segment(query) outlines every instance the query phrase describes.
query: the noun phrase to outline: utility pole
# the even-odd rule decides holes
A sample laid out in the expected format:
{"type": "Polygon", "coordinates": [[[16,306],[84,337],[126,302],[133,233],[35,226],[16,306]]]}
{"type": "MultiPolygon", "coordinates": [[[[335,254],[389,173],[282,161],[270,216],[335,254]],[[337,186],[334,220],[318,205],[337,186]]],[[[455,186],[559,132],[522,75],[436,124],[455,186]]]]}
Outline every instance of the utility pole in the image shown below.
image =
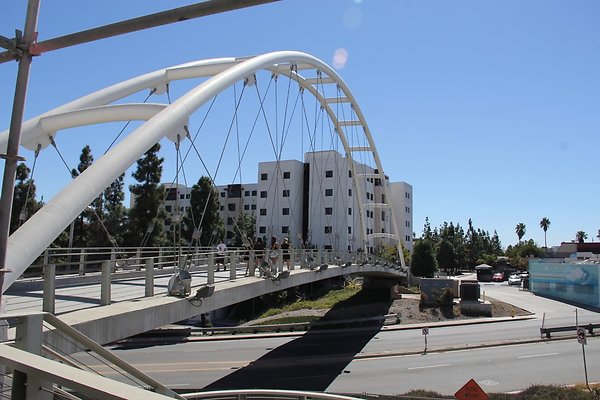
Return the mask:
{"type": "Polygon", "coordinates": [[[39,10],[40,0],[29,0],[23,35],[18,30],[14,42],[14,46],[9,45],[10,41],[2,40],[2,44],[6,44],[10,51],[16,58],[19,63],[11,119],[9,134],[6,153],[0,156],[5,159],[5,165],[0,202],[0,311],[2,311],[3,304],[2,291],[6,269],[7,244],[9,235],[16,170],[18,162],[24,159],[18,155],[21,136],[21,129],[24,111],[30,68],[33,55],[31,54],[30,49],[37,36],[37,22],[39,10]]]}

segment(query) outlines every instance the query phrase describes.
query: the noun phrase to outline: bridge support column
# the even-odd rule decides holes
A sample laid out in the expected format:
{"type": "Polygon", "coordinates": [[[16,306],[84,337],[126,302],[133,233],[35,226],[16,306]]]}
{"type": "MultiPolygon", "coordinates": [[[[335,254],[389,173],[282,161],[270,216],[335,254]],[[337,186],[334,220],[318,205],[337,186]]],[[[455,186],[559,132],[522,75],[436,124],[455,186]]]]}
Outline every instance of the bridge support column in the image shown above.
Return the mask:
{"type": "Polygon", "coordinates": [[[231,281],[236,279],[237,269],[237,252],[235,251],[231,251],[233,252],[230,252],[229,262],[230,266],[230,277],[231,281]]]}
{"type": "Polygon", "coordinates": [[[300,252],[300,268],[302,269],[306,269],[306,251],[303,247],[300,252]]]}
{"type": "Polygon", "coordinates": [[[112,265],[110,261],[106,261],[102,264],[101,281],[101,305],[111,305],[111,273],[112,265]]]}
{"type": "Polygon", "coordinates": [[[207,284],[210,285],[214,284],[215,280],[214,269],[215,260],[214,253],[209,253],[207,258],[208,262],[207,273],[207,284]]]}
{"type": "Polygon", "coordinates": [[[154,258],[151,257],[146,259],[145,266],[145,297],[152,297],[154,294],[154,258]]]}
{"type": "Polygon", "coordinates": [[[55,314],[55,287],[56,265],[52,264],[48,265],[43,265],[43,299],[42,310],[51,314],[55,314]]]}
{"type": "MultiPolygon", "coordinates": [[[[41,355],[42,347],[43,314],[34,314],[18,318],[16,329],[16,335],[15,346],[20,349],[37,355],[41,355]]],[[[13,399],[51,400],[53,398],[52,391],[52,384],[41,379],[34,374],[26,374],[20,371],[14,371],[13,378],[13,386],[11,395],[13,399]]]]}

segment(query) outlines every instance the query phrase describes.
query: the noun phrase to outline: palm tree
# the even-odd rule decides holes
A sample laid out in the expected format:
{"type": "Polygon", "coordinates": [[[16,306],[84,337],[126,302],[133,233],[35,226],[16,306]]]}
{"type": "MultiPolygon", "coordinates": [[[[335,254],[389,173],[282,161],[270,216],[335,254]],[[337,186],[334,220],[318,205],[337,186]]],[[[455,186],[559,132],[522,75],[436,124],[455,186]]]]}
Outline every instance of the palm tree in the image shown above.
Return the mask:
{"type": "Polygon", "coordinates": [[[526,227],[524,223],[518,223],[516,226],[515,231],[518,237],[519,241],[519,243],[526,232],[526,227]]]}
{"type": "Polygon", "coordinates": [[[545,244],[545,248],[547,248],[546,233],[548,229],[548,228],[551,224],[550,220],[548,218],[544,217],[540,222],[540,227],[543,229],[544,233],[545,244]]]}
{"type": "Polygon", "coordinates": [[[576,241],[579,243],[584,243],[585,239],[588,237],[586,232],[582,231],[578,231],[576,234],[576,241]]]}

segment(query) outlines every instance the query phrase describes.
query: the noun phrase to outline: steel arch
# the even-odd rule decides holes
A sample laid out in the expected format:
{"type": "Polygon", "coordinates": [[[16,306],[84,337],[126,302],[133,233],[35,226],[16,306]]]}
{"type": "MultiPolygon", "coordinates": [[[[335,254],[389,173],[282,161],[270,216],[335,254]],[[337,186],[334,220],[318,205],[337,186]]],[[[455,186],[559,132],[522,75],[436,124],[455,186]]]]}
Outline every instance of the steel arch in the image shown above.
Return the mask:
{"type": "MultiPolygon", "coordinates": [[[[247,58],[224,58],[198,61],[156,71],[116,84],[83,97],[25,122],[22,129],[22,145],[30,150],[47,147],[58,129],[89,123],[107,120],[107,106],[113,102],[143,90],[163,91],[170,81],[201,77],[211,77],[206,80],[163,109],[159,106],[112,106],[123,120],[148,118],[146,122],[130,134],[76,178],[10,236],[8,244],[6,265],[13,271],[6,273],[3,293],[66,227],[112,182],[128,168],[152,146],[166,136],[173,140],[173,131],[185,137],[183,128],[189,116],[216,95],[237,82],[261,70],[268,70],[288,76],[315,95],[334,123],[347,157],[351,159],[352,151],[371,151],[387,199],[389,196],[384,171],[368,126],[359,106],[348,87],[338,74],[324,62],[308,54],[294,51],[280,51],[247,58]],[[297,70],[315,69],[324,73],[341,89],[351,103],[369,144],[368,148],[350,149],[343,127],[326,100],[297,70]],[[52,125],[49,121],[61,121],[52,125]]],[[[0,152],[5,151],[9,132],[5,131],[0,134],[0,152]]],[[[364,213],[359,206],[362,239],[366,242],[364,213]]],[[[393,209],[390,207],[393,230],[399,236],[399,232],[393,209]]],[[[362,195],[357,175],[353,172],[354,185],[358,196],[362,195]]],[[[399,253],[402,254],[401,241],[397,236],[399,253]]],[[[400,257],[403,266],[405,261],[400,257]]]]}

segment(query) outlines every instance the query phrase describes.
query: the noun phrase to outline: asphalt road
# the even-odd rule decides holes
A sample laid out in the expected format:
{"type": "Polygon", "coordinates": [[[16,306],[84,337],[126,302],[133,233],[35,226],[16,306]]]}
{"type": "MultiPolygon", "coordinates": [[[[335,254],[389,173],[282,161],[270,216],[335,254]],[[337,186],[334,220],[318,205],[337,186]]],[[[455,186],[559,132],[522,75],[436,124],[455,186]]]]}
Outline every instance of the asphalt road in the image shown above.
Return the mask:
{"type": "MultiPolygon", "coordinates": [[[[520,307],[539,313],[529,319],[471,325],[429,326],[428,352],[423,355],[424,339],[420,325],[409,329],[381,328],[328,332],[309,332],[303,335],[253,336],[249,339],[234,336],[203,338],[186,342],[164,344],[140,343],[136,346],[112,348],[118,355],[170,387],[184,389],[278,388],[337,392],[404,393],[413,388],[433,390],[452,395],[472,377],[488,392],[503,392],[521,390],[533,384],[571,384],[584,382],[581,345],[569,334],[556,335],[556,340],[540,342],[540,324],[575,324],[575,307],[539,297],[506,285],[492,284],[482,286],[487,296],[511,302],[520,307]]],[[[585,347],[590,381],[600,381],[600,341],[595,337],[590,337],[585,347]]],[[[94,369],[120,380],[124,379],[86,354],[77,355],[94,369]]],[[[577,308],[580,322],[600,322],[600,314],[577,308]]]]}

